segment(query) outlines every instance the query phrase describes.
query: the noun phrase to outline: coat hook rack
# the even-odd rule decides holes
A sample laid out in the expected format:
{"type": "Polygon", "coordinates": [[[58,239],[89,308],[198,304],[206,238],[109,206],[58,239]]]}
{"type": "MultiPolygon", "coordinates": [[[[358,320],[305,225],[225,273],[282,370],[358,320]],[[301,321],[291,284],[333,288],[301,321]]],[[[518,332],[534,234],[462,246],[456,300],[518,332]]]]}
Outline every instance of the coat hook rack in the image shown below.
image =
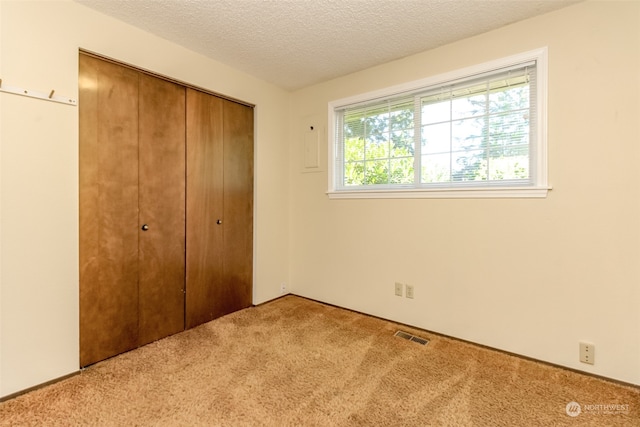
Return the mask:
{"type": "Polygon", "coordinates": [[[55,90],[51,90],[48,94],[41,92],[29,90],[23,88],[7,86],[2,84],[2,80],[0,77],[0,92],[9,93],[44,100],[51,101],[68,105],[77,105],[77,100],[67,97],[56,95],[54,96],[55,90]]]}

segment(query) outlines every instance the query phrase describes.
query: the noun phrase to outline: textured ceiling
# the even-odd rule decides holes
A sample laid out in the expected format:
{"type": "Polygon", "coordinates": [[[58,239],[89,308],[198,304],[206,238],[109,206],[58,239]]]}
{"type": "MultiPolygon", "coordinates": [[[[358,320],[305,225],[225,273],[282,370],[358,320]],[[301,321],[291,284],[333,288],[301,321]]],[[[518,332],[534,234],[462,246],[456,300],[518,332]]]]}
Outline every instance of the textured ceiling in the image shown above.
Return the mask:
{"type": "Polygon", "coordinates": [[[440,46],[575,3],[577,0],[75,0],[82,4],[288,90],[294,90],[440,46]]]}

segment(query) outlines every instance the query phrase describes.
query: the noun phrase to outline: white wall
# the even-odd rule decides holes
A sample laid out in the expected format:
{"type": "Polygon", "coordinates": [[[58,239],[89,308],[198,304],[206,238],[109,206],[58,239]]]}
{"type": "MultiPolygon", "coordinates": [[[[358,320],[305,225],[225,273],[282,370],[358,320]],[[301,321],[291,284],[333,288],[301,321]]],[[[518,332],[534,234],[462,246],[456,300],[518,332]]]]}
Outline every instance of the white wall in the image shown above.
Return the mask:
{"type": "Polygon", "coordinates": [[[640,180],[637,172],[640,159],[640,2],[586,2],[450,45],[300,90],[293,95],[291,131],[291,220],[291,277],[294,293],[549,362],[640,385],[640,180]],[[549,103],[548,107],[549,181],[553,188],[546,199],[520,199],[328,200],[326,173],[300,174],[304,130],[314,121],[326,128],[327,102],[469,66],[545,46],[549,48],[549,103]],[[595,366],[578,363],[578,341],[596,343],[595,366]],[[415,285],[415,300],[394,296],[394,281],[415,285]]]}
{"type": "MultiPolygon", "coordinates": [[[[0,97],[0,185],[0,229],[1,233],[0,260],[0,397],[76,371],[78,366],[78,112],[76,107],[2,93],[0,97]]],[[[0,5],[0,76],[4,84],[45,92],[55,88],[56,93],[77,99],[78,77],[78,49],[83,48],[256,105],[256,154],[254,303],[260,303],[278,296],[280,283],[288,280],[288,133],[290,94],[278,88],[69,1],[2,1],[0,5]]]]}

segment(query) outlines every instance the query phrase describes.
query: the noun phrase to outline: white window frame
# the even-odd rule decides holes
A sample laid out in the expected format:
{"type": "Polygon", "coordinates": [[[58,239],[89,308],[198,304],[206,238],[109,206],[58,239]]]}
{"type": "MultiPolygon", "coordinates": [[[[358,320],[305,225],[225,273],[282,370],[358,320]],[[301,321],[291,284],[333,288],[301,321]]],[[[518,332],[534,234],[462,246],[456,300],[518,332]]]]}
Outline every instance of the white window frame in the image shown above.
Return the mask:
{"type": "Polygon", "coordinates": [[[544,198],[551,188],[548,184],[547,153],[547,47],[537,49],[454,71],[378,90],[328,102],[328,195],[330,199],[351,198],[544,198]],[[355,189],[338,188],[336,184],[337,175],[336,166],[336,110],[345,106],[446,84],[446,83],[524,63],[536,61],[536,117],[535,130],[536,140],[530,142],[532,151],[536,153],[531,173],[535,181],[528,185],[513,187],[490,185],[492,186],[460,186],[454,187],[445,185],[432,188],[373,188],[359,187],[355,189]]]}

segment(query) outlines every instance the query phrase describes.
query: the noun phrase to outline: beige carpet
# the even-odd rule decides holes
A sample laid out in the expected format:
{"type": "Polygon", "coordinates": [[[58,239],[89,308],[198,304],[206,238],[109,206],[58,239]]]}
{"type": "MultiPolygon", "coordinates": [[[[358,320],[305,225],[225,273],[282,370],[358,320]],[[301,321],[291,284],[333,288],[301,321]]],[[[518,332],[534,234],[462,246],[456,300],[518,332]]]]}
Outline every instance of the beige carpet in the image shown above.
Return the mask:
{"type": "Polygon", "coordinates": [[[292,296],[288,296],[260,306],[247,309],[92,366],[79,375],[0,404],[0,426],[126,426],[359,426],[640,426],[640,389],[616,384],[393,324],[389,322],[292,296]],[[432,339],[426,347],[392,335],[399,328],[432,339]],[[566,407],[572,400],[580,404],[581,413],[575,417],[567,416],[566,407]]]}

